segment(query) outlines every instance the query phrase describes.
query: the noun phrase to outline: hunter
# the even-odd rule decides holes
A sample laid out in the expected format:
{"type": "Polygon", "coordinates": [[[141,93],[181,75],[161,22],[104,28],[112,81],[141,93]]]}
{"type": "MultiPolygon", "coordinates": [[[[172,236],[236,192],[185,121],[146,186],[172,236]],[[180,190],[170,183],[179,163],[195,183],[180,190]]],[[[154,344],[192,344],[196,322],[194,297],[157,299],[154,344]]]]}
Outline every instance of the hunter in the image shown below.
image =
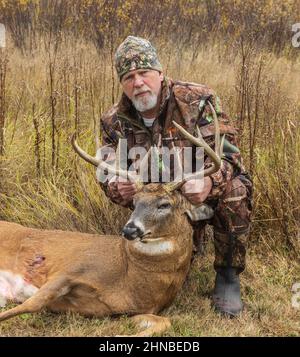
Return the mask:
{"type": "MultiPolygon", "coordinates": [[[[101,119],[102,143],[116,148],[120,137],[127,139],[128,150],[135,146],[143,147],[148,151],[152,145],[166,145],[171,149],[172,141],[174,146],[193,146],[182,137],[172,123],[173,119],[192,134],[198,125],[205,141],[214,148],[214,130],[213,117],[208,101],[212,104],[217,114],[221,135],[226,135],[223,152],[221,169],[216,173],[204,178],[204,183],[198,193],[190,189],[195,181],[187,181],[180,190],[192,204],[198,205],[205,202],[214,209],[214,217],[208,222],[200,222],[194,225],[194,240],[196,247],[203,233],[205,224],[209,223],[213,226],[215,254],[214,267],[216,271],[215,285],[212,297],[213,305],[217,311],[231,317],[237,316],[242,310],[243,306],[241,299],[239,274],[245,269],[246,242],[249,234],[252,192],[252,181],[242,165],[240,152],[236,145],[237,130],[229,124],[228,118],[222,110],[220,100],[212,90],[205,85],[176,81],[166,77],[158,58],[156,50],[149,41],[138,37],[128,36],[115,52],[115,66],[123,91],[120,101],[109,110],[101,119]]],[[[136,188],[134,183],[115,181],[101,185],[106,195],[114,202],[126,207],[131,207],[136,188]]],[[[210,165],[208,157],[204,165],[210,165]]]]}

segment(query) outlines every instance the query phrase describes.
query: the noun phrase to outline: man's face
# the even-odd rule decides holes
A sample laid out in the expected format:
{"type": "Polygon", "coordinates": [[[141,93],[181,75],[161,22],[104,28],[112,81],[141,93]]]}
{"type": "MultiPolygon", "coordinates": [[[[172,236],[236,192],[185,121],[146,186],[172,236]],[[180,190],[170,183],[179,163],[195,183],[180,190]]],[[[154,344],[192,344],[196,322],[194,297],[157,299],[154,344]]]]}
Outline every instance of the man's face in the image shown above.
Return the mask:
{"type": "Polygon", "coordinates": [[[121,82],[123,90],[126,95],[132,102],[136,109],[140,112],[144,112],[154,108],[157,104],[158,99],[161,89],[161,83],[164,77],[163,74],[155,70],[149,69],[137,69],[139,70],[134,70],[127,73],[123,76],[121,82]]]}

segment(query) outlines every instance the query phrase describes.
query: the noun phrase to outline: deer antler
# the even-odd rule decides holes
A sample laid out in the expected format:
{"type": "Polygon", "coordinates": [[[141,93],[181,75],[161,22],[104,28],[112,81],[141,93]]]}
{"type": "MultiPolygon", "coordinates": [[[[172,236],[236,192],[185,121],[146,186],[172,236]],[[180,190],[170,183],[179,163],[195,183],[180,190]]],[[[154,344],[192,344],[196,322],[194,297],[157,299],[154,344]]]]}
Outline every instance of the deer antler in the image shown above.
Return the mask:
{"type": "MultiPolygon", "coordinates": [[[[199,127],[197,125],[197,137],[194,136],[187,132],[184,128],[174,121],[173,122],[174,125],[185,138],[198,147],[203,147],[206,153],[211,159],[213,163],[212,166],[206,169],[202,172],[197,172],[190,175],[179,182],[173,182],[165,185],[170,192],[180,188],[185,182],[191,179],[196,178],[201,174],[202,177],[208,176],[218,171],[221,166],[221,159],[225,136],[222,137],[222,141],[220,143],[220,129],[216,113],[211,103],[208,102],[213,115],[215,127],[215,151],[205,142],[201,134],[199,127]]],[[[119,167],[115,168],[103,161],[91,156],[78,146],[76,139],[76,134],[74,133],[71,140],[72,145],[76,153],[87,162],[97,167],[107,170],[109,173],[128,179],[136,184],[139,190],[144,184],[140,181],[139,181],[132,175],[128,171],[120,169],[119,167]]],[[[147,168],[150,149],[140,163],[140,173],[147,168]]],[[[174,154],[179,166],[181,165],[181,159],[176,149],[174,154]]],[[[119,153],[119,147],[117,150],[117,157],[119,153]]],[[[119,163],[118,156],[117,158],[117,164],[119,163]]]]}
{"type": "MultiPolygon", "coordinates": [[[[218,121],[216,113],[211,103],[208,102],[212,112],[214,120],[215,128],[215,152],[210,147],[204,140],[200,131],[199,127],[197,125],[197,137],[195,137],[186,131],[184,128],[174,121],[173,122],[174,126],[179,130],[182,135],[192,143],[198,147],[203,147],[206,153],[211,159],[213,161],[213,165],[203,171],[202,176],[205,177],[210,175],[216,172],[220,169],[221,165],[221,158],[223,150],[224,141],[225,137],[223,136],[220,144],[220,130],[218,121]]],[[[180,188],[184,183],[190,179],[195,178],[201,174],[196,172],[185,178],[181,182],[175,183],[171,183],[169,189],[173,191],[180,188]]]]}
{"type": "MultiPolygon", "coordinates": [[[[78,144],[76,140],[76,134],[75,132],[72,136],[71,141],[73,147],[76,153],[83,159],[87,162],[97,167],[99,167],[103,169],[106,169],[109,173],[128,179],[132,182],[136,182],[139,187],[140,185],[136,181],[135,177],[128,172],[127,170],[123,170],[119,168],[115,168],[112,166],[103,161],[91,156],[82,149],[78,144]]],[[[117,155],[119,151],[117,148],[117,155]]],[[[119,161],[117,157],[117,164],[118,162],[119,161]]]]}

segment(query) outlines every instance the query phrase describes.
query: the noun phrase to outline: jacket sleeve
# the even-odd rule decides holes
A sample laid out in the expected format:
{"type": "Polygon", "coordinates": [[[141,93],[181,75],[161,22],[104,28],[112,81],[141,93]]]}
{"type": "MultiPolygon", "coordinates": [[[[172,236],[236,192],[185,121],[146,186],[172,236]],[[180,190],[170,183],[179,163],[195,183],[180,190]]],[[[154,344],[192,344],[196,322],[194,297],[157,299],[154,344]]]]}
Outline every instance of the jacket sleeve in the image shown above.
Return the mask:
{"type": "MultiPolygon", "coordinates": [[[[219,197],[223,194],[226,184],[242,170],[242,161],[239,149],[237,147],[237,130],[230,125],[227,115],[222,110],[220,99],[214,94],[205,99],[203,104],[203,108],[201,111],[201,105],[199,106],[200,114],[200,124],[201,130],[204,134],[203,136],[205,141],[215,150],[215,136],[214,138],[215,127],[213,121],[213,116],[210,107],[207,102],[208,99],[216,111],[219,123],[221,137],[225,134],[225,140],[223,149],[222,162],[221,168],[214,174],[210,175],[213,184],[212,189],[208,197],[213,199],[219,197]]],[[[212,165],[212,161],[208,156],[205,159],[204,167],[207,168],[212,165]]]]}

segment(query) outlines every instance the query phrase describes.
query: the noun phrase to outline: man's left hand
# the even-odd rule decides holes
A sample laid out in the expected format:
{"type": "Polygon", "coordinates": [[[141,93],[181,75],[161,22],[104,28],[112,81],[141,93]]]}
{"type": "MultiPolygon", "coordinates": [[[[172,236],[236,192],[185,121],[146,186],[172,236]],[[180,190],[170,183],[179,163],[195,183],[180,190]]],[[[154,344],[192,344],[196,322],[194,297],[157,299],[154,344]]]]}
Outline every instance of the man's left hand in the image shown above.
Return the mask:
{"type": "Polygon", "coordinates": [[[208,176],[203,178],[203,185],[199,188],[200,185],[199,180],[195,180],[197,179],[187,181],[182,187],[181,190],[184,196],[193,204],[197,205],[204,202],[209,194],[212,188],[212,179],[208,176]]]}

